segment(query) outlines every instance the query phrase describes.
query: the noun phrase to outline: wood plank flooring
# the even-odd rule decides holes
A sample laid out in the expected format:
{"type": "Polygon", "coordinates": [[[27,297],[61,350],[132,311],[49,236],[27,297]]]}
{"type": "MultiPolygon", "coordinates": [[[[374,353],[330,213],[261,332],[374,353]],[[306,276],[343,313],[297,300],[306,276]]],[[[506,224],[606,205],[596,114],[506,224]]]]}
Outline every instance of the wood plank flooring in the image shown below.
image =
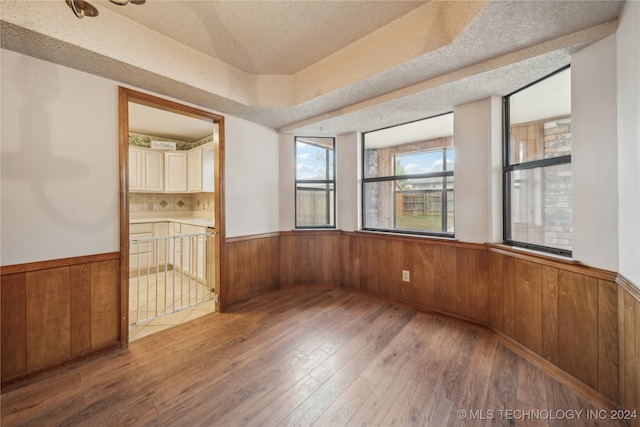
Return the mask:
{"type": "Polygon", "coordinates": [[[338,289],[330,290],[279,290],[257,297],[223,314],[211,314],[132,343],[127,350],[104,355],[1,390],[1,426],[124,426],[357,426],[482,426],[505,425],[550,426],[613,426],[617,423],[593,416],[601,408],[571,391],[509,349],[484,330],[393,305],[338,289]]]}

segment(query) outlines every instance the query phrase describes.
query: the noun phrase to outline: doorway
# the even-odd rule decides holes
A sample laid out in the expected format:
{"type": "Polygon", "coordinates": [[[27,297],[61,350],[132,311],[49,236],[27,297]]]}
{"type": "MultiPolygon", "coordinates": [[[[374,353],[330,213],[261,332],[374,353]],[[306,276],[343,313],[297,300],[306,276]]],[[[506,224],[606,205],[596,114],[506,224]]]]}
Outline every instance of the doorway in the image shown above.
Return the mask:
{"type": "Polygon", "coordinates": [[[224,117],[188,106],[125,88],[119,88],[120,207],[121,300],[121,343],[123,348],[131,341],[156,331],[187,321],[200,314],[220,310],[220,294],[223,263],[224,221],[223,215],[224,117]]]}

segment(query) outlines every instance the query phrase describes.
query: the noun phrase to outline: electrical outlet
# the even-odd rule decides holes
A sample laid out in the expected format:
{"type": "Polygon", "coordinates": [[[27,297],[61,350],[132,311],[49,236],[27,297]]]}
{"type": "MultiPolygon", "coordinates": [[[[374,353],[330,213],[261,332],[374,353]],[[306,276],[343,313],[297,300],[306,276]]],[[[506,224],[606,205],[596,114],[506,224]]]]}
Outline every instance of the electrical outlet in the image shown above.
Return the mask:
{"type": "Polygon", "coordinates": [[[410,282],[410,272],[407,270],[402,270],[402,280],[405,282],[410,282]]]}

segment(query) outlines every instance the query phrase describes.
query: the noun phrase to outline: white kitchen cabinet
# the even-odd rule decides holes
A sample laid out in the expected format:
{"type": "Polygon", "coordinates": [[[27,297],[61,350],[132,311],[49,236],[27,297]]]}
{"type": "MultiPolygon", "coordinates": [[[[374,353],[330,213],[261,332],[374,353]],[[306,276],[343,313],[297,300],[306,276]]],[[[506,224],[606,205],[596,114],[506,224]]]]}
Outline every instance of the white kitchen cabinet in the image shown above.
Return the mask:
{"type": "Polygon", "coordinates": [[[169,222],[157,222],[153,224],[154,233],[154,237],[159,239],[154,242],[155,246],[154,249],[156,252],[156,258],[158,265],[166,265],[165,263],[171,260],[167,260],[167,254],[169,250],[168,240],[167,238],[169,235],[169,222]]]}
{"type": "Polygon", "coordinates": [[[129,147],[129,191],[163,192],[164,187],[164,159],[163,152],[146,149],[138,147],[129,147]]]}
{"type": "Polygon", "coordinates": [[[129,147],[129,190],[133,192],[161,192],[170,193],[175,192],[179,193],[192,192],[214,192],[214,148],[212,142],[187,151],[161,151],[138,147],[129,147]]]}
{"type": "Polygon", "coordinates": [[[142,150],[137,148],[129,147],[129,191],[143,191],[142,178],[142,150]]]}
{"type": "Polygon", "coordinates": [[[188,192],[187,177],[187,153],[183,151],[165,152],[165,174],[164,179],[165,183],[164,188],[165,192],[188,192]]]}
{"type": "Polygon", "coordinates": [[[202,145],[202,150],[202,192],[214,192],[214,146],[213,142],[202,145]]]}
{"type": "Polygon", "coordinates": [[[169,263],[173,265],[174,269],[182,272],[186,266],[188,271],[188,266],[184,265],[184,260],[182,257],[182,243],[183,239],[180,237],[181,233],[181,223],[171,222],[169,225],[169,255],[169,263]]]}
{"type": "Polygon", "coordinates": [[[146,274],[147,268],[150,268],[155,265],[154,241],[146,240],[154,237],[154,223],[139,223],[137,224],[130,224],[130,249],[129,270],[134,271],[141,270],[140,274],[146,274]]]}
{"type": "Polygon", "coordinates": [[[214,148],[213,141],[188,151],[188,192],[214,192],[214,148]]]}
{"type": "Polygon", "coordinates": [[[182,247],[182,253],[185,271],[188,267],[188,273],[197,278],[198,280],[205,281],[207,267],[206,264],[206,236],[203,234],[207,231],[205,227],[195,226],[187,224],[181,224],[181,231],[183,235],[192,235],[197,234],[197,236],[188,237],[184,239],[182,247]]]}
{"type": "Polygon", "coordinates": [[[203,166],[202,161],[202,147],[196,147],[196,148],[189,150],[187,154],[188,160],[188,192],[198,192],[202,191],[203,182],[202,175],[202,170],[203,166]]]}

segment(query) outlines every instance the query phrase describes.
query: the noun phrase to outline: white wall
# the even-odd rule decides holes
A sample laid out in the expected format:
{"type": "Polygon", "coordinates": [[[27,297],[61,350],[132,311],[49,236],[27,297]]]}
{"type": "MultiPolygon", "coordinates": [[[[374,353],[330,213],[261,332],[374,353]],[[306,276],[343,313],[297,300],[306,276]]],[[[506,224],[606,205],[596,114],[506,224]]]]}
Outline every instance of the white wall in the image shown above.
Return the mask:
{"type": "Polygon", "coordinates": [[[231,237],[279,231],[279,137],[275,130],[237,118],[225,116],[225,156],[226,236],[231,237]]]}
{"type": "Polygon", "coordinates": [[[616,36],[612,35],[578,52],[572,56],[572,169],[573,207],[573,258],[587,265],[614,271],[618,269],[618,224],[617,171],[616,60],[616,36]]]}
{"type": "Polygon", "coordinates": [[[350,134],[339,135],[336,140],[336,193],[337,215],[336,222],[337,228],[346,231],[353,231],[358,230],[361,222],[359,213],[360,200],[359,196],[360,194],[361,160],[360,156],[361,148],[361,133],[348,133],[350,134]]]}
{"type": "Polygon", "coordinates": [[[455,188],[454,200],[455,205],[455,236],[459,241],[480,243],[502,241],[502,228],[501,155],[502,149],[500,124],[502,119],[500,98],[494,97],[459,106],[454,108],[455,188]]]}
{"type": "Polygon", "coordinates": [[[118,251],[119,245],[118,141],[117,134],[117,88],[113,82],[2,49],[1,72],[2,95],[1,136],[1,250],[0,263],[4,265],[118,251]]]}
{"type": "MultiPolygon", "coordinates": [[[[118,83],[6,50],[1,50],[2,107],[1,114],[1,152],[0,239],[1,243],[0,264],[5,265],[119,251],[119,183],[118,179],[117,94],[118,83]]],[[[274,130],[234,117],[226,116],[225,152],[226,156],[226,236],[235,236],[278,231],[278,135],[274,130]]]]}
{"type": "Polygon", "coordinates": [[[295,169],[294,146],[294,136],[284,134],[279,137],[279,155],[280,167],[279,174],[280,178],[279,185],[279,204],[280,230],[285,231],[289,231],[295,229],[295,169]]]}
{"type": "Polygon", "coordinates": [[[617,76],[618,84],[617,93],[618,97],[617,110],[618,152],[619,236],[618,240],[619,256],[618,272],[640,288],[640,42],[640,2],[630,1],[625,3],[620,19],[619,28],[616,35],[617,41],[617,76]]]}

